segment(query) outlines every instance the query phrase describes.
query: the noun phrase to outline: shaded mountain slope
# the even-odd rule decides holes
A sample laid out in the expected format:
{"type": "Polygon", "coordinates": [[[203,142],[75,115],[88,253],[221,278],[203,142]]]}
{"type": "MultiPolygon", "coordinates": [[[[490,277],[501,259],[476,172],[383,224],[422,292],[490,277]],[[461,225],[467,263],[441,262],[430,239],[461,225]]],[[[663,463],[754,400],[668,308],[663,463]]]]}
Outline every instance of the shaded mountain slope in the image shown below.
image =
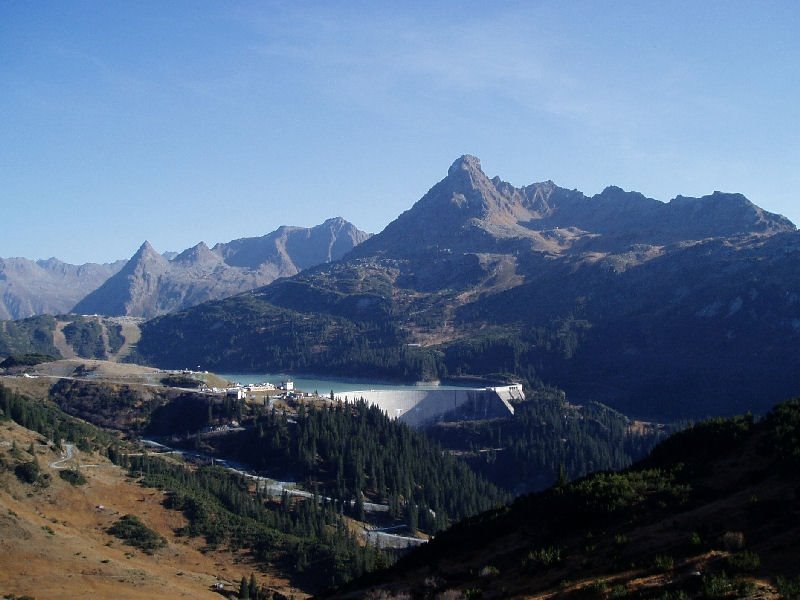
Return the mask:
{"type": "Polygon", "coordinates": [[[795,474],[800,454],[800,400],[780,404],[760,424],[747,417],[710,421],[676,435],[657,447],[648,459],[621,473],[601,473],[516,500],[511,506],[469,519],[438,535],[432,542],[410,554],[389,571],[372,574],[334,597],[483,597],[631,598],[684,597],[778,597],[777,590],[800,586],[797,537],[800,532],[800,497],[795,474]]]}
{"type": "Polygon", "coordinates": [[[182,252],[170,260],[158,254],[147,241],[119,272],[74,306],[73,312],[84,314],[122,315],[142,317],[151,317],[229,296],[264,285],[280,277],[291,276],[310,266],[336,260],[369,236],[341,218],[335,218],[313,228],[282,227],[274,232],[258,238],[244,238],[209,248],[202,242],[182,252]]]}
{"type": "Polygon", "coordinates": [[[531,342],[525,356],[575,399],[592,399],[610,403],[624,411],[670,419],[766,410],[772,402],[800,392],[800,354],[797,350],[800,334],[800,236],[795,231],[769,237],[730,241],[719,239],[668,249],[662,254],[633,267],[621,257],[551,269],[549,275],[497,295],[481,299],[456,311],[456,320],[465,327],[503,323],[531,342]],[[548,322],[557,326],[561,336],[550,352],[533,349],[538,339],[525,333],[548,322]],[[642,411],[642,400],[649,399],[655,404],[642,411]],[[764,403],[753,404],[753,398],[764,398],[764,403]]]}
{"type": "Polygon", "coordinates": [[[634,414],[659,417],[731,414],[744,410],[765,411],[778,400],[799,392],[800,340],[800,235],[790,221],[759,209],[741,195],[716,193],[702,198],[677,198],[667,204],[613,187],[591,198],[548,182],[518,188],[482,173],[478,159],[465,155],[451,166],[447,176],[382,232],[355,248],[343,261],[315,267],[244,295],[144,324],[139,359],[168,367],[197,363],[212,368],[265,371],[292,369],[310,372],[412,379],[431,379],[467,375],[522,378],[532,384],[547,383],[563,387],[580,400],[596,398],[634,414]]]}

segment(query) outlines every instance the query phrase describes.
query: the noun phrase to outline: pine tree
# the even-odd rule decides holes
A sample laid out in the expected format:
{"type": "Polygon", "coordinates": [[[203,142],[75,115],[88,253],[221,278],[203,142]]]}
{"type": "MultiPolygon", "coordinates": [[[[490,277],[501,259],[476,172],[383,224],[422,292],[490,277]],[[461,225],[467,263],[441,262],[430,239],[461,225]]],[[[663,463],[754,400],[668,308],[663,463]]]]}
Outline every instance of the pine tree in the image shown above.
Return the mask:
{"type": "Polygon", "coordinates": [[[563,488],[568,483],[568,479],[566,474],[566,470],[563,463],[559,465],[558,476],[556,486],[559,489],[563,488]]]}
{"type": "Polygon", "coordinates": [[[409,531],[412,536],[417,533],[418,523],[418,507],[413,501],[409,501],[407,505],[407,524],[409,531]]]}
{"type": "Polygon", "coordinates": [[[250,598],[248,582],[245,576],[242,576],[240,583],[240,587],[238,597],[240,599],[248,599],[250,598]]]}
{"type": "Polygon", "coordinates": [[[248,586],[249,597],[255,599],[258,595],[258,588],[257,583],[255,577],[253,573],[251,573],[248,586]]]}

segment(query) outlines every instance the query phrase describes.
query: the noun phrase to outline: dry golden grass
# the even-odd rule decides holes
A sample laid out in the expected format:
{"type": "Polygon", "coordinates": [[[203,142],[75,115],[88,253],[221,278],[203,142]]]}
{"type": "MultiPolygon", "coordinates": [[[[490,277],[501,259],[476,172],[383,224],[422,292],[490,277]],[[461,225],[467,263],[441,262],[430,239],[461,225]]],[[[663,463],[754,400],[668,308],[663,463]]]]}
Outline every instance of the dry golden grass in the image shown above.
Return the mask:
{"type": "Polygon", "coordinates": [[[286,580],[277,574],[260,571],[245,554],[226,551],[202,552],[203,540],[178,537],[173,530],[185,524],[183,516],[162,506],[163,493],[139,485],[102,457],[78,453],[74,462],[98,465],[80,469],[89,481],[85,486],[75,487],[62,480],[49,464],[60,457],[55,450],[39,444],[40,436],[7,421],[0,424],[0,456],[11,462],[11,447],[15,441],[22,460],[29,460],[26,450],[33,441],[42,472],[51,474],[51,486],[40,488],[20,483],[11,470],[0,473],[0,594],[30,595],[38,599],[87,597],[129,599],[172,598],[221,598],[211,587],[218,581],[226,582],[228,590],[237,587],[240,578],[254,572],[258,581],[286,594],[302,598],[305,594],[289,586],[286,580]],[[105,530],[124,514],[134,514],[168,541],[168,545],[151,556],[126,545],[105,530]]]}
{"type": "MultiPolygon", "coordinates": [[[[87,374],[80,377],[107,382],[138,384],[159,385],[165,373],[158,369],[140,365],[92,359],[78,358],[68,358],[39,364],[27,370],[34,378],[17,376],[11,377],[0,377],[0,381],[7,387],[22,391],[38,387],[43,389],[52,384],[54,379],[76,377],[76,369],[80,369],[87,374]]],[[[225,387],[229,385],[228,381],[212,373],[197,373],[196,377],[202,380],[210,387],[225,387]]],[[[36,397],[43,397],[40,393],[36,397]]]]}
{"type": "Polygon", "coordinates": [[[34,375],[54,377],[70,377],[74,375],[76,368],[83,366],[94,378],[108,380],[123,380],[142,383],[156,383],[161,375],[158,369],[133,364],[119,363],[94,359],[72,358],[38,364],[31,371],[34,375]]]}

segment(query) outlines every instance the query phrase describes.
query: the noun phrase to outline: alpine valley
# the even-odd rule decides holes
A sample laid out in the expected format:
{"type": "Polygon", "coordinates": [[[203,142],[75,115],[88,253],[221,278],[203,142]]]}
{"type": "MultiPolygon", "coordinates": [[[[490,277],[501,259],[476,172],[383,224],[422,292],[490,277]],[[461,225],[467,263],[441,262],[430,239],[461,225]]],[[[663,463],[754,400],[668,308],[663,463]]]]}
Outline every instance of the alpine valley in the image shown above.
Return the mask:
{"type": "Polygon", "coordinates": [[[135,360],[172,369],[190,365],[226,372],[304,372],[417,381],[476,377],[491,380],[521,380],[530,387],[557,386],[574,402],[600,401],[628,414],[666,420],[763,411],[800,390],[800,234],[788,219],[762,210],[741,195],[717,192],[700,198],[677,197],[666,204],[613,186],[592,197],[545,182],[520,188],[484,174],[477,158],[465,155],[454,162],[446,176],[405,213],[343,257],[239,295],[162,316],[143,323],[135,360]]]}
{"type": "Polygon", "coordinates": [[[741,195],[717,192],[701,198],[677,197],[666,204],[613,186],[592,197],[545,182],[520,188],[485,175],[477,158],[462,155],[439,183],[380,233],[370,236],[338,217],[311,229],[283,227],[268,235],[161,255],[146,242],[128,262],[75,267],[56,261],[5,260],[0,264],[5,316],[24,317],[0,322],[0,596],[11,599],[87,596],[139,599],[161,597],[279,599],[317,597],[457,600],[479,598],[800,598],[800,487],[800,234],[788,219],[762,210],[741,195]],[[291,382],[236,385],[218,374],[267,372],[416,382],[448,380],[486,389],[390,390],[425,400],[390,410],[357,398],[299,389],[291,382]],[[403,419],[439,400],[447,408],[428,421],[403,419]],[[479,409],[493,396],[500,412],[479,409]]]}

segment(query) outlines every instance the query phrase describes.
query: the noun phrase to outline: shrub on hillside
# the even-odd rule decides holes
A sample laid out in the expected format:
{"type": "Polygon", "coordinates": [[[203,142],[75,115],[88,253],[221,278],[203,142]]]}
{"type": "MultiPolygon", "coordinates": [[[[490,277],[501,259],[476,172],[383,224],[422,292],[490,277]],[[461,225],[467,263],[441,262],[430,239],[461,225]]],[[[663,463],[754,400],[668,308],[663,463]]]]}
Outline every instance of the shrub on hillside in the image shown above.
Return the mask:
{"type": "Polygon", "coordinates": [[[127,514],[122,517],[108,529],[108,533],[116,536],[127,544],[138,548],[150,554],[166,545],[166,540],[155,532],[146,526],[139,518],[134,515],[127,514]]]}
{"type": "Polygon", "coordinates": [[[35,483],[39,477],[40,467],[36,461],[31,461],[27,462],[21,463],[15,467],[15,474],[20,481],[31,484],[35,483]]]}
{"type": "Polygon", "coordinates": [[[85,476],[77,470],[70,469],[68,470],[60,470],[59,475],[62,479],[75,486],[83,485],[87,483],[85,476]]]}
{"type": "Polygon", "coordinates": [[[197,388],[201,386],[203,382],[196,379],[190,376],[173,374],[171,374],[161,378],[162,385],[170,387],[185,388],[197,388]]]}

